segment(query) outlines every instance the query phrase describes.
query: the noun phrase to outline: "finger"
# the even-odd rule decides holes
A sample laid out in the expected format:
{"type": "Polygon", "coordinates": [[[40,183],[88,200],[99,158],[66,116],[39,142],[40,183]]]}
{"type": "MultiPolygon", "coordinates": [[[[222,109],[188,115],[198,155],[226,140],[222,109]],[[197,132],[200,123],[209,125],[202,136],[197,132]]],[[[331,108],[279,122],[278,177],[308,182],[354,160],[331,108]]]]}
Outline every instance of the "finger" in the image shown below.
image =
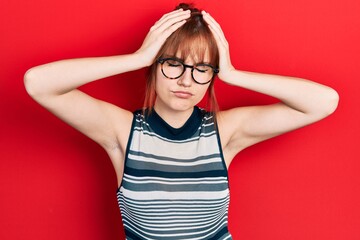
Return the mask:
{"type": "Polygon", "coordinates": [[[176,14],[177,13],[185,11],[184,10],[180,8],[180,9],[175,10],[167,13],[162,16],[159,20],[160,20],[170,15],[176,14]]]}
{"type": "Polygon", "coordinates": [[[208,13],[204,11],[202,12],[204,20],[218,32],[223,34],[223,32],[220,26],[212,16],[208,13]]]}
{"type": "Polygon", "coordinates": [[[175,10],[171,12],[164,14],[156,23],[156,24],[159,23],[161,24],[164,19],[168,17],[178,13],[183,12],[183,10],[181,9],[177,9],[179,10],[175,10]]]}
{"type": "Polygon", "coordinates": [[[160,21],[160,23],[161,25],[165,23],[174,19],[183,18],[191,17],[190,16],[190,10],[185,10],[187,11],[183,11],[172,14],[167,16],[160,21]]]}
{"type": "Polygon", "coordinates": [[[167,29],[169,27],[176,23],[184,20],[189,18],[191,15],[190,16],[190,11],[184,11],[170,16],[169,15],[166,19],[165,17],[163,21],[160,26],[159,24],[158,30],[161,31],[163,31],[167,29]]]}
{"type": "Polygon", "coordinates": [[[190,17],[190,11],[184,11],[181,9],[182,10],[177,10],[170,13],[166,14],[158,21],[155,24],[152,28],[152,30],[156,30],[160,29],[160,31],[161,31],[170,26],[176,22],[181,21],[190,17]]]}
{"type": "Polygon", "coordinates": [[[165,39],[166,39],[174,32],[179,28],[186,23],[186,20],[181,20],[183,21],[179,21],[173,24],[169,27],[164,30],[162,34],[165,39]]]}
{"type": "Polygon", "coordinates": [[[204,20],[207,22],[210,29],[213,32],[214,36],[215,37],[223,44],[226,46],[228,45],[228,43],[222,30],[220,26],[210,14],[204,11],[202,12],[204,20]]]}
{"type": "Polygon", "coordinates": [[[208,13],[204,11],[202,11],[202,14],[204,19],[207,23],[212,25],[217,28],[221,31],[221,28],[219,23],[208,13]]]}

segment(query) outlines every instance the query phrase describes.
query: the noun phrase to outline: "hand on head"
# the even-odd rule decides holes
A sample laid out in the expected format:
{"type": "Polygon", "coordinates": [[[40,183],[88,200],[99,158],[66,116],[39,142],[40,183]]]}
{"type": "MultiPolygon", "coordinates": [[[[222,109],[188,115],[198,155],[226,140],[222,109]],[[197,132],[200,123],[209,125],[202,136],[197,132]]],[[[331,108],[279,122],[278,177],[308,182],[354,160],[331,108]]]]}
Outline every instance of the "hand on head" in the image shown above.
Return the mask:
{"type": "Polygon", "coordinates": [[[154,63],[156,57],[159,51],[169,36],[185,24],[192,14],[202,15],[203,18],[207,24],[213,35],[217,45],[219,53],[219,67],[220,71],[218,75],[220,79],[226,81],[230,73],[234,68],[231,63],[228,43],[220,26],[210,14],[204,11],[200,11],[197,9],[187,9],[189,6],[185,6],[179,5],[177,10],[175,10],[164,15],[151,27],[141,47],[137,50],[136,54],[140,54],[139,58],[144,64],[144,66],[149,66],[154,63]]]}
{"type": "Polygon", "coordinates": [[[176,10],[164,15],[152,26],[143,43],[139,50],[136,53],[141,54],[141,58],[147,66],[151,65],[154,61],[154,59],[160,49],[168,37],[175,31],[184,24],[191,15],[189,10],[184,11],[185,10],[181,9],[176,10]]]}
{"type": "Polygon", "coordinates": [[[208,25],[211,31],[212,32],[217,44],[219,52],[219,67],[220,71],[218,75],[220,79],[226,81],[227,77],[231,71],[235,70],[231,63],[230,55],[229,50],[229,45],[222,30],[220,26],[210,14],[202,10],[202,14],[204,19],[208,25]]]}

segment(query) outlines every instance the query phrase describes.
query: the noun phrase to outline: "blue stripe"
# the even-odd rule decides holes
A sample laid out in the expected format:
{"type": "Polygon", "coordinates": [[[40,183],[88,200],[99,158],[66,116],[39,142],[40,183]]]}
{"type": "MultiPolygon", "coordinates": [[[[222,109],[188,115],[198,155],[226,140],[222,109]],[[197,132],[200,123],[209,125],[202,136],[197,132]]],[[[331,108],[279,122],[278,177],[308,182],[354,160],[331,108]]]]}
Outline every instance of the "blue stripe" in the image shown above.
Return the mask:
{"type": "Polygon", "coordinates": [[[144,170],[140,171],[137,169],[126,167],[125,169],[125,173],[133,176],[140,177],[157,177],[172,178],[176,179],[177,178],[194,178],[213,177],[227,177],[227,173],[223,170],[216,170],[197,172],[167,172],[151,170],[144,170]]]}

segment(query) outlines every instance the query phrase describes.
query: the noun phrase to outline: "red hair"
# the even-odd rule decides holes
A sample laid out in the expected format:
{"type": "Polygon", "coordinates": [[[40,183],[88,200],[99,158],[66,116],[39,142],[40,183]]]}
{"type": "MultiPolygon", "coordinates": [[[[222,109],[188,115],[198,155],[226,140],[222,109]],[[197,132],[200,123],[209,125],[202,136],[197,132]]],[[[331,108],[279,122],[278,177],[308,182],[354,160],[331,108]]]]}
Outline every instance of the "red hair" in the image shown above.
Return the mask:
{"type": "MultiPolygon", "coordinates": [[[[190,57],[198,62],[203,62],[203,61],[207,52],[209,55],[209,64],[218,67],[219,63],[219,55],[217,45],[212,33],[207,24],[203,18],[200,10],[188,4],[181,3],[175,8],[178,9],[191,10],[191,16],[186,23],[169,36],[156,56],[155,61],[150,67],[148,72],[144,105],[144,109],[147,108],[151,112],[155,103],[156,95],[155,89],[156,71],[158,63],[156,61],[159,57],[166,56],[176,56],[176,54],[181,54],[176,57],[178,57],[185,60],[188,57],[190,57]]],[[[218,111],[218,106],[215,95],[214,86],[214,80],[212,80],[208,88],[208,97],[207,108],[211,111],[215,113],[218,111]]]]}

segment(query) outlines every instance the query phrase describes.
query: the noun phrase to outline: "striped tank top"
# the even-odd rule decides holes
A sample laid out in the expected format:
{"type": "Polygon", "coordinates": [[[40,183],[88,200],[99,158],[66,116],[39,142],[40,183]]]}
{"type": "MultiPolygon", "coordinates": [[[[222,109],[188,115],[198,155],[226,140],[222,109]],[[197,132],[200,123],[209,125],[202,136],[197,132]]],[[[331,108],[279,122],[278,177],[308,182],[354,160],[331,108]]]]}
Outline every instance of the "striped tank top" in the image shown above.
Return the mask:
{"type": "Polygon", "coordinates": [[[223,157],[219,137],[212,114],[194,106],[194,111],[185,124],[180,128],[174,128],[169,125],[154,111],[150,114],[143,115],[141,110],[135,112],[126,153],[123,179],[120,187],[117,191],[117,197],[127,240],[191,240],[200,239],[215,240],[232,239],[228,229],[228,218],[229,192],[227,170],[223,157]]]}

